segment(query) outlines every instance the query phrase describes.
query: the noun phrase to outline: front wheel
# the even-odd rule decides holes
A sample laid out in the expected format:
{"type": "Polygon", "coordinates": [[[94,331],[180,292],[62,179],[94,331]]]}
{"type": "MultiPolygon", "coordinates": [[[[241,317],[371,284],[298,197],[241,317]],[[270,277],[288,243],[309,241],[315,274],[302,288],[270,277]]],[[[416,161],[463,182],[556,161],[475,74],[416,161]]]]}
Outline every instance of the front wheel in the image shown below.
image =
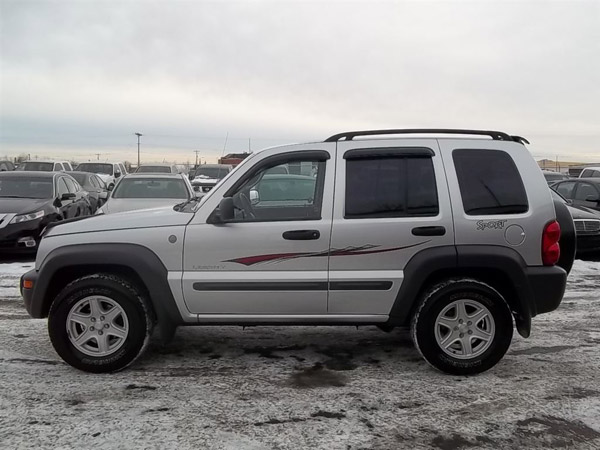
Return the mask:
{"type": "Polygon", "coordinates": [[[152,320],[147,301],[136,287],[124,279],[110,274],[95,274],[82,277],[68,284],[57,296],[50,309],[48,325],[50,338],[55,349],[64,361],[74,367],[84,371],[97,373],[112,372],[124,369],[139,357],[147,345],[152,331],[152,320]]]}
{"type": "Polygon", "coordinates": [[[436,368],[447,373],[459,375],[468,375],[480,373],[491,368],[504,356],[510,345],[513,333],[512,314],[503,297],[492,287],[478,280],[466,279],[451,279],[434,286],[425,293],[411,323],[411,334],[415,345],[426,361],[436,368]]]}

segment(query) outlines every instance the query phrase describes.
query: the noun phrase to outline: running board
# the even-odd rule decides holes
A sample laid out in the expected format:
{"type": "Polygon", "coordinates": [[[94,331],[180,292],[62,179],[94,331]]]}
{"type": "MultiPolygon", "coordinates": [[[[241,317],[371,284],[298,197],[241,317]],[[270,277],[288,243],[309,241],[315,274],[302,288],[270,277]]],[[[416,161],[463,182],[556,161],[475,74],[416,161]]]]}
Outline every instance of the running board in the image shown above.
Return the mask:
{"type": "Polygon", "coordinates": [[[296,325],[326,324],[333,325],[375,323],[383,323],[389,320],[389,315],[342,315],[338,314],[320,315],[282,315],[278,314],[262,315],[232,314],[200,314],[196,316],[198,322],[204,324],[230,324],[234,325],[251,324],[255,325],[264,324],[268,324],[272,325],[277,324],[296,325]]]}

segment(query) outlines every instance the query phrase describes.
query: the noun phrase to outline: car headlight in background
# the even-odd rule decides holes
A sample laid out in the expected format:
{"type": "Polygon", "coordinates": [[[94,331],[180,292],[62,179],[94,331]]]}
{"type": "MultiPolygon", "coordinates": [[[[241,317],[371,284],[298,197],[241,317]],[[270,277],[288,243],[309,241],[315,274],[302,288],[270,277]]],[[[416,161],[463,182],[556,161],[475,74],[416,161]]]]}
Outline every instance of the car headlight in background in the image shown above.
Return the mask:
{"type": "Polygon", "coordinates": [[[95,214],[96,215],[101,215],[105,214],[105,211],[104,210],[100,208],[100,209],[97,210],[95,214]]]}
{"type": "Polygon", "coordinates": [[[27,214],[19,215],[15,216],[11,221],[10,224],[16,224],[29,221],[35,220],[44,217],[45,213],[43,210],[41,210],[36,212],[27,214]]]}

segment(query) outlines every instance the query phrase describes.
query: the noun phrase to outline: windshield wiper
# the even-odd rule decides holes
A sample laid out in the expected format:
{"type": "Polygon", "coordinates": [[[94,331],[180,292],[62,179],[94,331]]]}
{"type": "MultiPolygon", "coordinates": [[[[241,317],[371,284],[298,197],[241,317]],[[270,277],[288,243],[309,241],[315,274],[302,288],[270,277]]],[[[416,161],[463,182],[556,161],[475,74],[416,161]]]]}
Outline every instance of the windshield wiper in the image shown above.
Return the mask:
{"type": "Polygon", "coordinates": [[[177,204],[173,207],[174,210],[179,212],[179,211],[183,210],[186,206],[192,203],[198,202],[201,198],[194,196],[184,202],[177,204]]]}

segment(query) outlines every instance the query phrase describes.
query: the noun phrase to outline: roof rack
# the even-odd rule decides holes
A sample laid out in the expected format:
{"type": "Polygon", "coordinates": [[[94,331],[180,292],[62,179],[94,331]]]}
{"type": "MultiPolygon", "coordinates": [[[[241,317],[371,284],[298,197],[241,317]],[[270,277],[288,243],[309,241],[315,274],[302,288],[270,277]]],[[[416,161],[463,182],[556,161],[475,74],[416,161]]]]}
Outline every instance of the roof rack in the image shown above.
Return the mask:
{"type": "Polygon", "coordinates": [[[481,130],[451,129],[433,129],[426,128],[422,129],[398,129],[376,130],[355,131],[340,133],[327,138],[324,142],[336,142],[342,140],[350,141],[359,136],[387,135],[390,134],[450,134],[473,135],[479,135],[490,136],[493,140],[510,141],[517,142],[522,144],[529,143],[525,138],[518,136],[511,136],[506,133],[497,131],[481,130]]]}

